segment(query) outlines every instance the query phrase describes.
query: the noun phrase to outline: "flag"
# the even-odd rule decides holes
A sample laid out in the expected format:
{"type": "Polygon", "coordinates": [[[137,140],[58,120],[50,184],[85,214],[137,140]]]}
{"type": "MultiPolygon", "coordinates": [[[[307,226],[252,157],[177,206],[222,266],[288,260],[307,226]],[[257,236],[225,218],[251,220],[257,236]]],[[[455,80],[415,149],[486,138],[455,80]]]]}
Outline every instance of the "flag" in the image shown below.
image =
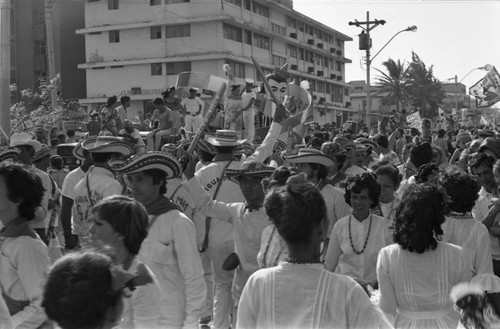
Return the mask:
{"type": "Polygon", "coordinates": [[[493,69],[487,73],[485,77],[469,88],[469,94],[475,97],[476,101],[476,105],[478,108],[490,106],[500,101],[500,76],[498,72],[494,66],[493,69]]]}
{"type": "Polygon", "coordinates": [[[408,126],[415,128],[420,129],[421,122],[421,118],[419,112],[417,111],[407,116],[406,120],[408,124],[408,126]]]}

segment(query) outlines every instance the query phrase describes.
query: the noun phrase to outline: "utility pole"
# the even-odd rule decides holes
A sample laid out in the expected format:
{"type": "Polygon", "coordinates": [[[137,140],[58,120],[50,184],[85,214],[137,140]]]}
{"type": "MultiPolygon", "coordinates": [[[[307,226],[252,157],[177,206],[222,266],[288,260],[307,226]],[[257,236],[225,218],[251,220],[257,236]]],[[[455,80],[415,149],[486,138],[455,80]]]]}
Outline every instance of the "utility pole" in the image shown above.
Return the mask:
{"type": "Polygon", "coordinates": [[[10,24],[11,0],[0,0],[0,75],[0,126],[8,137],[10,135],[10,57],[10,24]]]}
{"type": "Polygon", "coordinates": [[[457,75],[454,76],[455,86],[455,106],[457,113],[458,111],[458,82],[457,75]]]}
{"type": "Polygon", "coordinates": [[[359,36],[359,50],[366,50],[366,90],[366,125],[370,130],[371,126],[371,101],[370,68],[371,63],[370,54],[370,49],[372,45],[370,35],[370,31],[379,25],[383,25],[387,22],[384,20],[376,20],[370,21],[369,17],[369,13],[367,10],[366,21],[362,22],[356,21],[347,23],[350,25],[354,25],[363,29],[362,33],[359,36]]]}
{"type": "MultiPolygon", "coordinates": [[[[55,55],[53,38],[52,23],[52,11],[53,7],[52,4],[52,0],[44,0],[45,17],[46,33],[47,51],[48,73],[48,82],[51,79],[56,77],[55,60],[55,55]]],[[[53,88],[51,91],[51,106],[54,111],[58,105],[57,98],[57,88],[53,88]]]]}

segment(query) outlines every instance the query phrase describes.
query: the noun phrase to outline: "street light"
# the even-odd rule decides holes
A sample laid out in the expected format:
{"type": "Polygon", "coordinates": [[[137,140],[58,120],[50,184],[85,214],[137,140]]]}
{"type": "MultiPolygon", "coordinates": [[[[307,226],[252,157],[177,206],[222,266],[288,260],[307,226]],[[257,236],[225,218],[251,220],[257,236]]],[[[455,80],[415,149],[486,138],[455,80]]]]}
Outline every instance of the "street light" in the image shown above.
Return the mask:
{"type": "Polygon", "coordinates": [[[396,36],[403,32],[413,31],[411,32],[417,31],[417,27],[414,25],[402,30],[398,32],[390,38],[380,50],[371,58],[370,57],[371,40],[370,35],[370,31],[378,25],[381,24],[381,25],[385,24],[385,20],[378,20],[370,21],[369,16],[369,12],[367,12],[367,18],[366,22],[360,22],[356,21],[347,23],[350,25],[354,25],[363,29],[362,33],[358,36],[360,37],[359,44],[359,49],[366,50],[366,82],[367,86],[366,95],[366,124],[369,129],[371,125],[371,98],[370,67],[373,60],[396,36]],[[364,23],[366,27],[361,26],[364,23]]]}

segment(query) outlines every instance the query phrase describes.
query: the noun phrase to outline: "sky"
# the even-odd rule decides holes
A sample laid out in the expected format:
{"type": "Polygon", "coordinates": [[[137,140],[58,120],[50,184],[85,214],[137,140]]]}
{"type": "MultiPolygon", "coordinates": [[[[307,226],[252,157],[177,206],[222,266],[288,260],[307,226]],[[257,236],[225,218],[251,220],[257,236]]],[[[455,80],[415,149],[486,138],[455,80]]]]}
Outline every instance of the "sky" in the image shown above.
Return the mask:
{"type": "Polygon", "coordinates": [[[483,70],[475,70],[465,77],[473,69],[490,64],[500,70],[500,0],[494,1],[468,0],[470,1],[412,0],[387,1],[381,0],[293,0],[294,9],[352,38],[353,42],[346,42],[344,52],[346,57],[352,60],[352,64],[346,64],[345,81],[366,80],[365,64],[361,64],[366,52],[358,49],[358,35],[363,29],[347,25],[350,20],[366,21],[367,10],[369,11],[370,21],[375,19],[387,21],[384,25],[379,25],[370,32],[372,40],[371,55],[376,54],[393,35],[409,26],[416,25],[418,29],[416,32],[404,32],[395,37],[372,61],[371,82],[375,82],[378,74],[377,69],[384,69],[382,63],[388,59],[410,62],[413,50],[427,66],[433,66],[434,76],[442,82],[453,82],[454,75],[468,88],[479,80],[487,73],[483,70]]]}

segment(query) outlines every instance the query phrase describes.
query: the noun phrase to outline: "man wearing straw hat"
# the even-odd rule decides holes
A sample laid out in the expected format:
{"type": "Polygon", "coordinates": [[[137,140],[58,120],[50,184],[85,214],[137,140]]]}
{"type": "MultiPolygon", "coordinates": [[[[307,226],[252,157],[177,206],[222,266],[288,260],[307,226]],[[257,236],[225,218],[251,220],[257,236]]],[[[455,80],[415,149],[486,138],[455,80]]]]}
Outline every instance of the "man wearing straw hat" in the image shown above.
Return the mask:
{"type": "Polygon", "coordinates": [[[49,208],[50,193],[52,185],[49,175],[36,167],[33,163],[33,159],[36,153],[41,150],[43,145],[39,141],[32,139],[31,135],[27,133],[16,133],[11,136],[10,143],[10,147],[16,147],[20,152],[16,161],[24,165],[39,177],[45,190],[44,194],[43,194],[41,206],[37,209],[34,220],[30,224],[31,226],[46,244],[48,241],[45,232],[45,221],[49,208]]]}
{"type": "Polygon", "coordinates": [[[81,145],[83,149],[90,153],[93,161],[93,165],[86,174],[76,185],[74,191],[74,197],[72,225],[72,233],[78,235],[79,242],[82,247],[89,246],[90,228],[91,224],[88,219],[88,210],[99,201],[109,196],[122,194],[123,190],[122,186],[115,178],[114,173],[108,164],[108,161],[118,155],[128,157],[133,153],[132,148],[118,137],[110,136],[99,136],[96,138],[83,141],[81,145]]]}
{"type": "MultiPolygon", "coordinates": [[[[68,173],[64,179],[61,190],[62,198],[60,218],[63,229],[65,245],[65,249],[68,250],[75,248],[78,244],[77,235],[73,235],[71,231],[72,215],[72,209],[75,197],[74,192],[75,187],[80,180],[85,177],[87,172],[93,163],[89,152],[83,149],[80,141],[73,149],[72,153],[82,164],[77,168],[68,173]]],[[[92,137],[94,141],[96,137],[92,137]]]]}
{"type": "Polygon", "coordinates": [[[350,214],[351,209],[344,200],[344,192],[330,184],[326,182],[328,170],[327,168],[336,166],[335,156],[343,154],[343,151],[339,144],[328,142],[322,145],[322,151],[311,148],[304,148],[300,149],[297,155],[285,157],[286,161],[295,165],[299,171],[305,173],[307,180],[314,183],[324,198],[327,208],[329,223],[328,237],[336,221],[350,214]]]}
{"type": "MultiPolygon", "coordinates": [[[[206,219],[203,225],[197,225],[197,227],[205,227],[202,248],[207,252],[201,257],[209,257],[213,270],[215,285],[214,307],[213,311],[214,317],[213,326],[217,329],[230,327],[230,316],[233,306],[231,291],[233,276],[232,271],[224,271],[222,267],[223,261],[234,251],[233,230],[232,225],[215,216],[206,219]]],[[[244,140],[238,140],[236,131],[226,130],[218,130],[214,136],[206,136],[206,141],[216,149],[216,154],[212,163],[198,170],[195,175],[210,196],[217,200],[229,203],[243,200],[242,192],[238,185],[231,181],[224,180],[224,169],[239,169],[242,163],[235,159],[234,152],[237,146],[242,144],[244,140]]],[[[276,109],[273,122],[266,137],[263,142],[247,160],[262,162],[271,155],[277,138],[281,132],[282,127],[280,123],[286,116],[284,107],[280,105],[276,109]]]]}
{"type": "Polygon", "coordinates": [[[149,266],[158,280],[163,292],[160,325],[165,328],[198,328],[198,319],[206,297],[206,290],[201,263],[195,240],[195,228],[191,221],[185,214],[181,212],[178,206],[165,196],[167,179],[180,178],[182,174],[181,166],[177,159],[164,153],[149,151],[148,152],[134,155],[126,161],[114,160],[110,162],[113,169],[120,173],[125,174],[129,182],[133,198],[144,205],[149,215],[148,235],[142,244],[139,254],[139,259],[149,266]]]}

